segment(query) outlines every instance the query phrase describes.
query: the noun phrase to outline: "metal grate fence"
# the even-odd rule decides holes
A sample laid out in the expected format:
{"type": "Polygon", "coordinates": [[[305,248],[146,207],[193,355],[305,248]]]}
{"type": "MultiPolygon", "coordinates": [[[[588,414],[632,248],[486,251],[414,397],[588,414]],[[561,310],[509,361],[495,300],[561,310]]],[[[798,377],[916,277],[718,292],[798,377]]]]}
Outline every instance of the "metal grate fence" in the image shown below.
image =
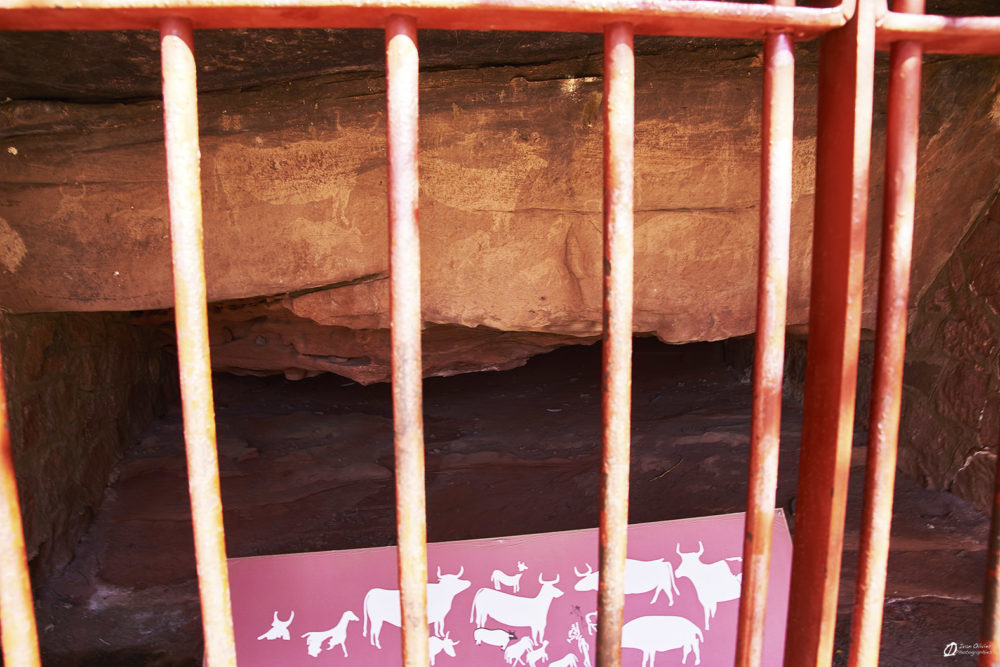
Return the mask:
{"type": "MultiPolygon", "coordinates": [[[[877,47],[891,49],[885,200],[875,368],[860,563],[849,664],[878,664],[899,414],[915,192],[922,53],[1000,53],[1000,18],[925,16],[923,0],[879,0],[845,0],[830,7],[800,7],[790,0],[753,4],[715,0],[80,0],[0,0],[0,30],[159,30],[161,36],[165,132],[177,329],[188,468],[207,665],[219,667],[236,665],[226,565],[208,348],[193,28],[382,27],[386,33],[391,313],[398,534],[404,666],[427,666],[426,563],[418,225],[418,28],[595,32],[604,33],[604,435],[601,512],[598,665],[620,665],[628,504],[633,231],[634,34],[761,39],[764,53],[760,251],[751,457],[736,663],[760,666],[777,471],[791,206],[794,40],[821,38],[811,308],[802,447],[789,617],[796,620],[785,646],[785,665],[831,664],[855,398],[871,136],[874,55],[877,47]]],[[[2,380],[0,372],[0,618],[4,664],[14,667],[40,665],[2,380]]],[[[979,664],[1000,662],[1000,526],[993,517],[981,639],[993,647],[979,664]]]]}

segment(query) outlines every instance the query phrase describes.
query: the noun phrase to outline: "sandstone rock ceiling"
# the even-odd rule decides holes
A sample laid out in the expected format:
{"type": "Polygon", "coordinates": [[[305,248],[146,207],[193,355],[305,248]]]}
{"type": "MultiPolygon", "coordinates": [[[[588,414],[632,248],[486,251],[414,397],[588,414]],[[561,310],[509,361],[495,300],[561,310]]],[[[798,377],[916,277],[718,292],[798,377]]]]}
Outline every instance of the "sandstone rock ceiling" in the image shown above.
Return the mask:
{"type": "MultiPolygon", "coordinates": [[[[0,32],[0,96],[14,100],[37,99],[89,102],[105,102],[157,98],[161,95],[158,38],[153,31],[85,32],[0,32]]],[[[199,88],[204,91],[246,89],[302,78],[348,72],[380,72],[384,66],[383,33],[375,30],[214,30],[196,32],[199,66],[199,88]]],[[[601,54],[601,36],[571,33],[486,33],[424,30],[420,31],[421,65],[423,69],[508,65],[526,65],[601,54]]],[[[733,49],[733,53],[758,52],[756,44],[706,40],[687,40],[638,37],[637,53],[660,51],[665,43],[682,50],[733,49]]],[[[926,12],[948,15],[1000,15],[1000,4],[993,0],[928,0],[926,12]]]]}
{"type": "MultiPolygon", "coordinates": [[[[219,370],[300,377],[330,370],[366,383],[387,378],[383,36],[378,30],[237,31],[197,31],[207,255],[214,363],[219,370]]],[[[593,340],[600,330],[600,35],[422,31],[421,156],[426,371],[436,375],[516,366],[530,356],[561,345],[593,340]]],[[[0,142],[0,307],[16,312],[64,310],[153,310],[172,303],[163,171],[158,52],[155,32],[0,33],[0,142]]],[[[637,41],[636,330],[672,342],[719,339],[753,332],[759,144],[760,44],[749,42],[639,37],[637,41]]],[[[1000,59],[929,56],[925,67],[914,296],[928,284],[1000,184],[1000,128],[996,82],[1000,59]]],[[[795,170],[789,324],[807,322],[815,107],[816,42],[798,46],[795,170]]],[[[866,325],[872,325],[881,199],[886,57],[878,62],[865,305],[866,325]]],[[[990,2],[929,4],[929,11],[1000,12],[990,2]]]]}

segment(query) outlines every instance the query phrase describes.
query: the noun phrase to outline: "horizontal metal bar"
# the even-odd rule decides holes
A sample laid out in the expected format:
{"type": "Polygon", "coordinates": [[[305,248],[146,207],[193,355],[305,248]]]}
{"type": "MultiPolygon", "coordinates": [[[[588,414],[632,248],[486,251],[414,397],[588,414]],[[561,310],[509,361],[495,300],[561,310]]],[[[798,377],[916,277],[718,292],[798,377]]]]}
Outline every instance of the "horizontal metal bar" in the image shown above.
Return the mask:
{"type": "Polygon", "coordinates": [[[415,18],[421,28],[464,30],[515,30],[601,33],[607,24],[622,22],[633,24],[635,34],[698,36],[761,39],[769,32],[788,32],[799,38],[811,37],[843,25],[854,10],[855,0],[844,0],[839,6],[826,8],[790,7],[705,0],[546,0],[539,2],[531,0],[418,0],[390,2],[383,0],[298,0],[266,3],[225,0],[77,0],[68,4],[65,0],[0,0],[0,30],[105,30],[156,29],[164,14],[188,19],[197,28],[383,28],[390,16],[404,13],[415,18]]]}
{"type": "Polygon", "coordinates": [[[160,26],[162,58],[165,140],[178,354],[189,487],[194,533],[195,551],[207,663],[208,667],[235,667],[236,663],[216,447],[216,433],[209,352],[206,287],[205,283],[195,60],[191,25],[184,19],[166,18],[160,26]]]}
{"type": "Polygon", "coordinates": [[[3,664],[12,667],[37,667],[40,663],[35,619],[14,467],[3,370],[2,355],[0,355],[0,633],[2,641],[3,664]]]}
{"type": "Polygon", "coordinates": [[[886,48],[893,42],[907,40],[922,43],[924,53],[980,54],[1000,54],[1000,17],[953,17],[895,12],[887,12],[877,19],[876,39],[878,48],[886,48]]]}

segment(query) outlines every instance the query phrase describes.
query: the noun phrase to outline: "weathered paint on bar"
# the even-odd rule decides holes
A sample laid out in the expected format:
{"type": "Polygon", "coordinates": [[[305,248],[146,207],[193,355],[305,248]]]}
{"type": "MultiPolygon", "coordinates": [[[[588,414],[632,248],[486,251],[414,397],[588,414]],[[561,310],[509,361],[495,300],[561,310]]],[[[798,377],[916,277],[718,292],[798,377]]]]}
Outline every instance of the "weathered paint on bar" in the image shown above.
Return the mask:
{"type": "MultiPolygon", "coordinates": [[[[922,52],[920,42],[907,41],[893,44],[890,59],[885,180],[879,296],[864,501],[849,664],[854,667],[878,664],[891,525],[906,335],[915,202],[922,52]]],[[[906,11],[923,11],[923,0],[897,0],[896,6],[906,11]]]]}
{"type": "Polygon", "coordinates": [[[604,317],[602,395],[603,421],[602,496],[600,523],[600,570],[598,600],[597,663],[599,667],[615,667],[620,664],[624,606],[629,494],[634,239],[633,226],[634,170],[634,90],[635,68],[632,25],[616,23],[606,27],[604,38],[604,197],[603,209],[604,259],[604,317]]]}
{"type": "Polygon", "coordinates": [[[764,69],[761,174],[761,211],[758,268],[756,334],[753,379],[753,405],[746,526],[744,539],[742,587],[738,631],[736,664],[745,667],[761,665],[762,656],[779,454],[792,194],[794,91],[794,54],[791,37],[785,33],[767,36],[764,46],[764,69]]]}
{"type": "Polygon", "coordinates": [[[418,61],[416,21],[412,17],[392,16],[386,26],[388,193],[392,368],[398,556],[403,638],[402,649],[404,667],[425,667],[428,663],[426,525],[422,389],[420,268],[418,208],[418,61]]]}
{"type": "Polygon", "coordinates": [[[197,106],[196,73],[191,25],[185,19],[163,19],[161,30],[165,139],[178,354],[189,485],[206,657],[209,667],[235,667],[236,663],[220,492],[207,323],[207,307],[204,263],[197,106]]]}
{"type": "Polygon", "coordinates": [[[12,667],[37,667],[40,662],[30,580],[28,572],[13,456],[4,377],[2,351],[0,351],[0,625],[3,659],[3,664],[12,667]]]}
{"type": "Polygon", "coordinates": [[[791,31],[799,38],[812,37],[842,25],[854,11],[855,0],[847,0],[833,8],[786,7],[710,0],[587,0],[491,0],[415,0],[392,2],[381,0],[300,0],[267,4],[249,1],[211,0],[77,0],[70,6],[60,0],[24,0],[0,7],[0,30],[111,30],[156,28],[160,17],[167,15],[186,17],[198,28],[382,28],[391,15],[404,14],[415,17],[424,28],[460,30],[524,30],[601,33],[606,25],[616,22],[630,22],[636,34],[728,37],[760,40],[769,32],[778,30],[791,31]]]}
{"type": "Polygon", "coordinates": [[[831,665],[843,541],[848,476],[854,426],[855,390],[860,332],[872,114],[874,54],[874,1],[860,0],[856,14],[846,27],[828,33],[821,40],[820,52],[815,215],[809,333],[797,508],[789,615],[795,631],[787,634],[785,664],[824,667],[831,665]]]}
{"type": "Polygon", "coordinates": [[[978,54],[1000,54],[1000,17],[951,17],[894,11],[879,17],[877,36],[879,48],[884,48],[895,41],[912,40],[921,42],[925,53],[978,54]]]}

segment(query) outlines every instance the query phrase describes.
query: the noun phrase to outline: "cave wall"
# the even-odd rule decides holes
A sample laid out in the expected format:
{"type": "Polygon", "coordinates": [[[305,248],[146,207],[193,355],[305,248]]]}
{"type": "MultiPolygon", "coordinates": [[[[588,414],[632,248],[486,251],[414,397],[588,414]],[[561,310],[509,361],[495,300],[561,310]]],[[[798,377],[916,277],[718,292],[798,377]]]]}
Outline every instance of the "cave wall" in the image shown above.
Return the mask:
{"type": "MultiPolygon", "coordinates": [[[[275,85],[206,92],[199,97],[208,298],[228,305],[213,311],[213,361],[218,369],[302,376],[332,370],[362,382],[387,380],[388,322],[383,74],[338,73],[275,85]],[[267,308],[242,302],[264,296],[267,308]]],[[[469,353],[438,366],[437,375],[522,362],[536,348],[588,340],[601,330],[601,59],[585,56],[536,65],[433,69],[420,76],[422,311],[426,326],[444,325],[453,341],[465,330],[469,353]],[[494,347],[488,332],[518,332],[526,346],[494,347]]],[[[652,41],[637,57],[636,124],[635,330],[674,343],[748,335],[754,328],[758,226],[761,64],[758,44],[720,43],[693,50],[682,41],[652,41]]],[[[148,99],[111,104],[16,100],[0,106],[0,248],[0,305],[12,311],[155,309],[172,304],[160,103],[148,99]]],[[[1000,182],[1000,94],[996,82],[997,58],[928,58],[924,71],[917,214],[919,234],[914,239],[914,295],[921,294],[1000,182]],[[977,169],[955,170],[955,164],[977,164],[977,169]]],[[[798,46],[788,318],[792,324],[807,322],[814,189],[816,52],[814,43],[798,46]]],[[[878,60],[870,211],[880,218],[885,109],[885,57],[878,60]]],[[[871,327],[877,271],[865,274],[863,317],[871,327]]],[[[865,264],[878,265],[878,225],[870,225],[865,264]]]]}
{"type": "Polygon", "coordinates": [[[150,328],[131,325],[125,314],[97,313],[0,315],[0,331],[14,461],[18,483],[27,552],[33,579],[43,579],[66,564],[72,557],[77,540],[83,535],[98,508],[118,458],[176,393],[176,362],[153,343],[150,328]]]}
{"type": "MultiPolygon", "coordinates": [[[[932,490],[949,490],[988,514],[992,511],[998,447],[1000,443],[1000,199],[996,199],[981,214],[910,312],[905,363],[899,437],[898,467],[932,490]]],[[[875,331],[864,329],[859,347],[856,393],[855,426],[859,434],[869,428],[875,355],[875,331]]],[[[800,405],[804,397],[808,336],[796,330],[786,336],[784,396],[800,405]]]]}
{"type": "Polygon", "coordinates": [[[994,478],[1000,434],[1000,199],[971,229],[920,300],[908,335],[900,441],[899,466],[933,489],[949,489],[988,513],[993,503],[994,478]]]}

